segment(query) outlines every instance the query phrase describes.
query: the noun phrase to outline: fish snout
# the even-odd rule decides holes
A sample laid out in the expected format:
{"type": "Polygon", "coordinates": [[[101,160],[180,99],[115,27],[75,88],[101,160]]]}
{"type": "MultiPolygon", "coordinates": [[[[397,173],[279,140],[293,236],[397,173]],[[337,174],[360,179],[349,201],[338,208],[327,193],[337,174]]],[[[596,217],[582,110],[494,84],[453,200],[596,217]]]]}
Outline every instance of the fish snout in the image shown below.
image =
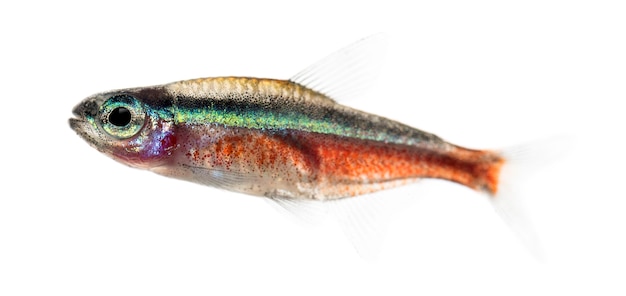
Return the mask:
{"type": "Polygon", "coordinates": [[[69,124],[71,128],[75,131],[82,130],[85,122],[87,122],[88,118],[93,118],[97,116],[98,110],[98,104],[92,99],[87,99],[74,107],[72,111],[74,117],[69,119],[69,124]]]}
{"type": "Polygon", "coordinates": [[[93,117],[96,115],[98,111],[98,107],[96,102],[92,100],[89,100],[82,102],[73,108],[72,112],[76,117],[83,118],[89,116],[93,117]]]}

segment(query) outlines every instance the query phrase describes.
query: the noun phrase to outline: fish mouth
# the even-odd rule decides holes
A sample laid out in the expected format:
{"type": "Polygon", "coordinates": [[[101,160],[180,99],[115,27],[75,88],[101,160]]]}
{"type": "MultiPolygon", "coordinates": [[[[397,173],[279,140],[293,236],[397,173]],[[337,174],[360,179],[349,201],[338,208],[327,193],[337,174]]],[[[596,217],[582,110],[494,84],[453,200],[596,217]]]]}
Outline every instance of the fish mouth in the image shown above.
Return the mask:
{"type": "Polygon", "coordinates": [[[71,129],[77,132],[80,130],[82,125],[85,121],[79,118],[70,118],[69,120],[69,124],[71,129]]]}
{"type": "Polygon", "coordinates": [[[98,111],[98,103],[91,99],[88,99],[75,106],[72,110],[73,117],[70,117],[68,121],[70,128],[81,138],[100,151],[104,153],[100,144],[101,141],[100,136],[94,125],[93,120],[98,111]]]}
{"type": "Polygon", "coordinates": [[[68,121],[71,129],[82,138],[88,141],[91,137],[88,132],[88,126],[87,128],[88,122],[83,118],[77,118],[73,117],[75,118],[70,118],[68,121]]]}
{"type": "Polygon", "coordinates": [[[79,132],[84,129],[87,122],[86,116],[95,112],[96,107],[94,102],[90,101],[84,101],[74,107],[72,110],[73,117],[69,119],[69,125],[74,131],[79,132]]]}
{"type": "Polygon", "coordinates": [[[70,128],[75,131],[78,132],[80,129],[81,124],[85,122],[82,117],[83,117],[83,109],[82,105],[84,104],[80,104],[75,106],[72,110],[72,114],[75,116],[71,118],[70,117],[69,122],[70,128]]]}
{"type": "Polygon", "coordinates": [[[88,121],[83,118],[70,118],[69,121],[70,128],[81,138],[100,151],[103,152],[101,148],[98,144],[97,136],[93,134],[90,129],[88,121]]]}
{"type": "Polygon", "coordinates": [[[78,104],[80,105],[75,106],[72,111],[73,114],[77,117],[81,117],[82,113],[81,115],[82,108],[82,104],[78,104]]]}
{"type": "Polygon", "coordinates": [[[87,139],[87,125],[88,123],[85,117],[85,110],[83,104],[80,104],[73,108],[72,112],[74,117],[69,118],[68,123],[69,121],[70,128],[76,132],[80,136],[87,139]]]}

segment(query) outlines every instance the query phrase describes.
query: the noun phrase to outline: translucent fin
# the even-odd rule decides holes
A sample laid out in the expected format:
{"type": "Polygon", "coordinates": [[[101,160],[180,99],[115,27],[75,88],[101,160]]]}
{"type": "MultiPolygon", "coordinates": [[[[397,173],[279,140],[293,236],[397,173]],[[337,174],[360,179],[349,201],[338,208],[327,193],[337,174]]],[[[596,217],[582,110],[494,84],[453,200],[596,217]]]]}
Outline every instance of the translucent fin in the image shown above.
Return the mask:
{"type": "Polygon", "coordinates": [[[383,203],[375,194],[351,198],[327,202],[329,206],[329,211],[360,256],[366,260],[371,261],[376,260],[381,250],[382,244],[387,231],[388,213],[382,210],[383,203]]]}
{"type": "Polygon", "coordinates": [[[526,214],[521,204],[519,203],[514,190],[504,190],[505,193],[501,194],[499,193],[496,197],[492,197],[490,200],[495,210],[525,247],[533,257],[542,262],[544,258],[542,249],[540,243],[533,226],[526,214]]]}
{"type": "Polygon", "coordinates": [[[283,212],[289,213],[295,219],[307,225],[320,222],[321,218],[332,217],[337,223],[357,252],[364,259],[370,261],[376,260],[380,251],[385,236],[388,223],[400,210],[405,209],[415,200],[414,196],[402,195],[394,195],[393,190],[360,196],[328,201],[300,200],[281,198],[273,198],[269,199],[283,212]]]}
{"type": "Polygon", "coordinates": [[[318,224],[326,218],[328,213],[327,207],[325,207],[323,201],[297,199],[278,197],[271,197],[267,199],[272,206],[276,207],[276,209],[286,214],[295,221],[306,226],[313,226],[318,224]]]}
{"type": "Polygon", "coordinates": [[[213,187],[230,190],[235,189],[243,184],[257,183],[262,181],[259,177],[257,181],[249,175],[230,171],[217,169],[213,168],[209,169],[205,168],[186,165],[183,165],[194,173],[195,182],[213,187]]]}
{"type": "Polygon", "coordinates": [[[358,96],[374,82],[379,74],[387,43],[387,39],[385,33],[379,33],[360,40],[353,44],[334,53],[319,61],[292,77],[290,81],[294,82],[326,95],[336,100],[352,99],[358,96]]]}
{"type": "Polygon", "coordinates": [[[573,145],[573,139],[565,136],[560,136],[502,150],[500,154],[504,157],[506,161],[501,170],[500,175],[500,179],[498,192],[489,199],[497,212],[522,243],[533,256],[540,261],[543,261],[543,252],[531,222],[526,215],[523,206],[517,197],[521,195],[519,190],[524,187],[525,181],[541,168],[563,156],[563,153],[568,150],[573,145]]]}

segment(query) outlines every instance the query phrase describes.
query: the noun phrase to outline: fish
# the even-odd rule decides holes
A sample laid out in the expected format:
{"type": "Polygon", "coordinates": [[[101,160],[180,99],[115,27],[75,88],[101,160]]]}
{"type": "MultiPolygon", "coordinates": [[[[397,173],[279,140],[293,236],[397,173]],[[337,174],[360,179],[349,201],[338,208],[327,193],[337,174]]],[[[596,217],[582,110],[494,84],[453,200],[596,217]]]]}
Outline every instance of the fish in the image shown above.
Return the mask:
{"type": "MultiPolygon", "coordinates": [[[[359,97],[374,81],[381,64],[386,36],[378,34],[358,41],[320,60],[287,80],[238,76],[199,78],[152,86],[120,89],[90,95],[74,107],[69,126],[93,148],[127,166],[147,170],[164,176],[254,196],[265,197],[291,212],[302,213],[304,201],[328,204],[338,201],[364,200],[380,191],[426,179],[441,179],[456,183],[485,194],[508,224],[532,253],[537,253],[532,228],[514,201],[501,192],[511,191],[508,180],[517,165],[544,152],[546,146],[550,151],[554,143],[550,141],[508,150],[471,149],[448,142],[436,135],[385,117],[361,111],[340,103],[342,98],[359,97]]],[[[341,220],[354,224],[370,225],[374,223],[353,223],[362,219],[357,210],[350,210],[341,220]]],[[[360,240],[377,231],[360,229],[351,237],[360,240]]]]}
{"type": "Polygon", "coordinates": [[[331,200],[362,195],[428,178],[448,180],[491,195],[498,193],[500,170],[507,160],[495,151],[469,149],[447,142],[435,135],[387,118],[357,110],[339,103],[327,91],[311,86],[307,81],[318,81],[327,78],[327,73],[316,71],[338,61],[337,56],[367,50],[376,38],[367,38],[313,65],[291,80],[266,79],[247,77],[218,77],[187,80],[154,86],[114,90],[96,94],[86,98],[73,109],[74,117],[69,120],[70,127],[81,137],[100,152],[128,166],[148,170],[161,175],[246,194],[275,198],[319,200],[331,200]]]}

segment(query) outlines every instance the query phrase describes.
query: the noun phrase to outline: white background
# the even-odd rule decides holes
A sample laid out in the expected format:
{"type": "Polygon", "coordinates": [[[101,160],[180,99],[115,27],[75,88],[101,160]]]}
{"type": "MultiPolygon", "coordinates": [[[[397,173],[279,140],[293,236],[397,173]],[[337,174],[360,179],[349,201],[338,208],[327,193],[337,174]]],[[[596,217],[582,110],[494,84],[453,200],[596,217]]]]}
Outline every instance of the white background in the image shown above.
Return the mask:
{"type": "Polygon", "coordinates": [[[436,295],[617,295],[626,293],[626,212],[624,140],[626,84],[626,11],[619,1],[478,1],[386,1],[372,2],[310,1],[206,1],[159,4],[124,1],[88,2],[47,1],[0,4],[0,37],[2,189],[0,200],[0,295],[403,295],[407,294],[436,295]],[[393,220],[378,262],[362,261],[341,232],[332,222],[309,229],[291,221],[260,199],[169,179],[123,166],[92,149],[70,129],[67,121],[74,105],[92,93],[118,88],[151,85],[204,76],[254,76],[286,79],[318,59],[376,31],[389,34],[388,51],[379,81],[364,98],[344,103],[388,117],[434,133],[454,143],[475,148],[500,148],[563,134],[576,139],[560,158],[538,172],[522,187],[524,205],[542,243],[546,259],[542,264],[533,259],[492,209],[485,197],[461,186],[441,181],[425,182],[392,191],[388,194],[416,194],[416,202],[393,220]]]}

